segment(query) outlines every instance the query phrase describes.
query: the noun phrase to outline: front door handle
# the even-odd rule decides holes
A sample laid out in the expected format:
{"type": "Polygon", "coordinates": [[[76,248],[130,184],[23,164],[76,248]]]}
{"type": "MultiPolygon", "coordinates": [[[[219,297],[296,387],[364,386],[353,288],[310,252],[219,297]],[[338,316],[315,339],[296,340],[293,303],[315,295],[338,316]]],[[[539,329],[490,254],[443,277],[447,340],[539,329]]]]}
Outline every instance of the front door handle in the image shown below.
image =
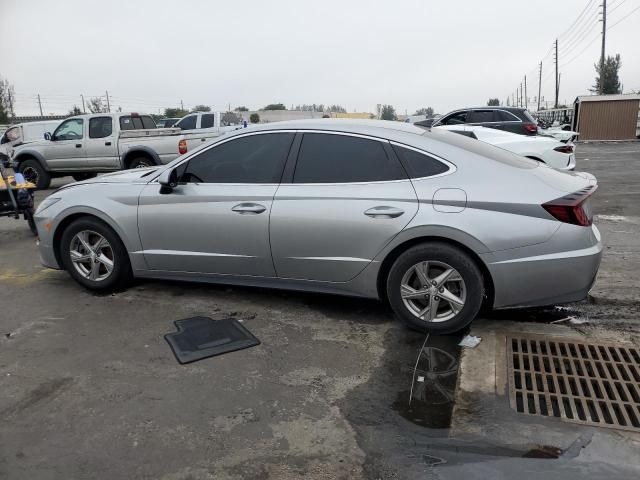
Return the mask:
{"type": "Polygon", "coordinates": [[[108,142],[105,142],[105,146],[111,146],[112,143],[110,141],[106,141],[108,142]]]}
{"type": "Polygon", "coordinates": [[[75,144],[76,149],[77,148],[81,148],[82,146],[82,144],[75,144]]]}
{"type": "Polygon", "coordinates": [[[253,203],[242,203],[233,207],[232,210],[233,211],[240,214],[258,214],[262,213],[267,210],[264,205],[253,203]]]}
{"type": "Polygon", "coordinates": [[[400,216],[404,214],[403,210],[394,207],[386,206],[378,206],[369,209],[364,212],[364,214],[370,217],[375,218],[395,218],[400,216]]]}

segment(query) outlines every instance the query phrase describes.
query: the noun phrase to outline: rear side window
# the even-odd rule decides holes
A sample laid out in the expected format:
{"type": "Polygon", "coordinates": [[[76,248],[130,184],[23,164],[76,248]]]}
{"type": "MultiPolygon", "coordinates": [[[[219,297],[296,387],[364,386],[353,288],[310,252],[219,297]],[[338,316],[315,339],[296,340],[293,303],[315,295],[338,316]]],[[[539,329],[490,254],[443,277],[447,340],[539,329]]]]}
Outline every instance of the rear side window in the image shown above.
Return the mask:
{"type": "Polygon", "coordinates": [[[396,159],[391,159],[387,156],[382,142],[373,140],[336,134],[305,133],[302,142],[294,175],[294,183],[341,183],[387,181],[405,179],[406,175],[396,159]]]}
{"type": "Polygon", "coordinates": [[[201,128],[211,128],[214,126],[215,118],[215,114],[203,114],[201,118],[201,128]]]}
{"type": "Polygon", "coordinates": [[[476,110],[471,112],[471,116],[470,121],[472,123],[479,123],[490,122],[497,121],[494,118],[494,110],[476,110]]]}
{"type": "Polygon", "coordinates": [[[146,129],[153,129],[157,128],[157,127],[152,117],[148,116],[145,115],[140,117],[142,120],[143,128],[146,129]]]}
{"type": "MultiPolygon", "coordinates": [[[[392,145],[393,149],[407,169],[411,178],[419,178],[432,176],[444,173],[448,171],[449,167],[442,162],[425,153],[419,152],[415,150],[396,145],[392,145]]],[[[455,132],[465,134],[466,132],[455,132]]]]}
{"type": "Polygon", "coordinates": [[[111,136],[113,131],[112,118],[110,117],[95,117],[90,119],[89,124],[89,138],[103,138],[111,136]]]}
{"type": "Polygon", "coordinates": [[[518,117],[511,113],[507,111],[499,110],[500,111],[496,111],[499,121],[507,122],[520,121],[518,117]]]}
{"type": "Polygon", "coordinates": [[[132,130],[148,128],[155,128],[155,123],[153,127],[145,127],[143,121],[143,117],[122,116],[119,121],[121,130],[132,130]]]}
{"type": "Polygon", "coordinates": [[[211,183],[279,183],[287,156],[294,137],[294,133],[271,133],[246,136],[231,140],[204,151],[188,161],[186,168],[181,177],[181,182],[211,183]]]}
{"type": "Polygon", "coordinates": [[[191,130],[196,128],[196,125],[197,115],[190,115],[181,119],[176,125],[176,127],[178,127],[184,130],[191,130]]]}

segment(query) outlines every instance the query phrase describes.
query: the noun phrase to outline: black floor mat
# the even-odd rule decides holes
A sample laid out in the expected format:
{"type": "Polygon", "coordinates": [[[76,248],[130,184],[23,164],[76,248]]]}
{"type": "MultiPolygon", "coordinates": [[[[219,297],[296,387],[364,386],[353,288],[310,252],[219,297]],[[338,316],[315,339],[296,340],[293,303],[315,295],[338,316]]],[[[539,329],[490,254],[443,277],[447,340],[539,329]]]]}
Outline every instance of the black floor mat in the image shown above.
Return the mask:
{"type": "Polygon", "coordinates": [[[259,345],[260,341],[240,323],[232,318],[216,320],[206,317],[194,317],[174,321],[178,331],[174,333],[166,334],[165,338],[171,347],[174,354],[179,363],[184,364],[229,352],[259,345]]]}

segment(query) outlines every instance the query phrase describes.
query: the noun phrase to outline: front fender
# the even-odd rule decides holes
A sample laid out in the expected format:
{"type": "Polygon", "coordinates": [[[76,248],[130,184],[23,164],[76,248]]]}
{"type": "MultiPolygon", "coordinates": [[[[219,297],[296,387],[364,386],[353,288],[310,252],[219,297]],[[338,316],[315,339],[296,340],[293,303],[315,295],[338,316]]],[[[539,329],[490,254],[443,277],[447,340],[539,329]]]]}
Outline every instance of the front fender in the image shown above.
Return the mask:
{"type": "Polygon", "coordinates": [[[49,171],[49,169],[45,158],[39,151],[32,149],[28,149],[21,150],[11,158],[10,162],[13,168],[17,169],[21,163],[28,159],[33,158],[39,162],[42,167],[45,171],[49,171]]]}

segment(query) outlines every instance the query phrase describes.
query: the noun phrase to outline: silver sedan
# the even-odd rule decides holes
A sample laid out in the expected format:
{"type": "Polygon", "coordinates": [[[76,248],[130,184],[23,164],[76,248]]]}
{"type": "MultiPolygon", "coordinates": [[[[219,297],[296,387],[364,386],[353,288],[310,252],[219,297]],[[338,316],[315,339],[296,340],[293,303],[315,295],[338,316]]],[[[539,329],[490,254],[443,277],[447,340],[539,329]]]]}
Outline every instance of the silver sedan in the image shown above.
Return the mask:
{"type": "Polygon", "coordinates": [[[593,178],[561,172],[478,141],[445,131],[429,131],[396,122],[332,120],[326,119],[277,123],[234,132],[182,156],[166,166],[113,173],[63,187],[45,200],[38,208],[36,217],[42,261],[48,267],[66,270],[80,284],[95,291],[123,288],[132,277],[174,279],[294,289],[377,298],[389,302],[399,319],[412,328],[444,333],[461,329],[475,318],[483,305],[494,308],[556,304],[584,299],[595,280],[602,252],[599,232],[593,224],[589,198],[597,187],[593,178]]]}

